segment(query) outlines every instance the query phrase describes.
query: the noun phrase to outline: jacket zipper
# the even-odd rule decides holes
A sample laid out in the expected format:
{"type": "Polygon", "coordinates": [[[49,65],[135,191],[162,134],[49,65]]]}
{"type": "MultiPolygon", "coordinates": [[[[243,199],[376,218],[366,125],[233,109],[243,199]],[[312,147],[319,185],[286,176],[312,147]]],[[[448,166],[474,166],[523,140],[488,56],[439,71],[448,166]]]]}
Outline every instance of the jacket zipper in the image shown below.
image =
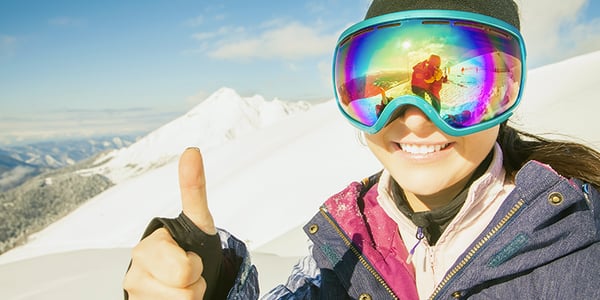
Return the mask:
{"type": "Polygon", "coordinates": [[[469,263],[472,258],[498,231],[503,228],[510,219],[522,208],[525,203],[522,199],[517,202],[505,216],[501,219],[499,223],[482,238],[467,254],[445,277],[436,288],[432,294],[429,299],[433,300],[453,277],[464,267],[469,263]]]}
{"type": "Polygon", "coordinates": [[[387,291],[393,299],[399,299],[393,292],[391,289],[383,279],[364,257],[358,250],[346,236],[342,231],[334,220],[330,217],[325,208],[321,207],[320,211],[321,213],[337,232],[338,234],[343,240],[346,245],[358,259],[362,264],[375,278],[387,291]]]}

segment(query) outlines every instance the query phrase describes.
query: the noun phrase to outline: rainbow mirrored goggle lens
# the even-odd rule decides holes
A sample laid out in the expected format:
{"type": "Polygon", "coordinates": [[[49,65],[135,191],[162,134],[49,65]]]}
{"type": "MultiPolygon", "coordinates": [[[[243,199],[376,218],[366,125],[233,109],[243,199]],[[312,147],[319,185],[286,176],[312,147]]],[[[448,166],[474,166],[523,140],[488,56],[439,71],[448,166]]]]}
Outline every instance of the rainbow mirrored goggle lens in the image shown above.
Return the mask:
{"type": "Polygon", "coordinates": [[[333,77],[337,102],[340,109],[353,125],[368,133],[375,133],[385,126],[397,108],[404,105],[414,105],[421,109],[441,130],[450,135],[459,136],[473,133],[492,127],[508,119],[519,102],[525,75],[525,48],[518,30],[505,22],[479,14],[442,10],[408,11],[390,14],[366,20],[351,27],[342,34],[335,51],[333,77]]]}

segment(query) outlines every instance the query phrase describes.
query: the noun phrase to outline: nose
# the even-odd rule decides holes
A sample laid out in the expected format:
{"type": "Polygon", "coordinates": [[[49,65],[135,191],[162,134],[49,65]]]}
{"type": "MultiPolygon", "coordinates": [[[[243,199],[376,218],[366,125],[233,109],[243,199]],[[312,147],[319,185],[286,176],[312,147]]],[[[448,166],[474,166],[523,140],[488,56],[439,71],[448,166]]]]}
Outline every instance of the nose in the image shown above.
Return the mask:
{"type": "Polygon", "coordinates": [[[400,108],[395,112],[391,123],[402,123],[409,131],[417,133],[424,132],[430,132],[436,128],[434,124],[425,114],[422,110],[415,106],[410,105],[406,105],[405,107],[400,108]]]}

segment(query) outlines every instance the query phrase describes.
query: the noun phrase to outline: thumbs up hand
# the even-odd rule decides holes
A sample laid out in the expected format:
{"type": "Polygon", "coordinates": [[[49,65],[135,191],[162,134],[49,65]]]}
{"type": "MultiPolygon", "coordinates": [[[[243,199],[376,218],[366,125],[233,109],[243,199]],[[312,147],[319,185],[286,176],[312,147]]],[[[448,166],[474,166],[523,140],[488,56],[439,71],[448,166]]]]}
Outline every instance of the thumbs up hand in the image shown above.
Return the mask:
{"type": "Polygon", "coordinates": [[[183,213],[201,230],[206,234],[213,235],[217,233],[214,221],[208,207],[206,192],[206,185],[202,157],[198,148],[188,148],[182,155],[179,162],[179,181],[182,203],[183,213]]]}
{"type": "Polygon", "coordinates": [[[124,278],[123,287],[126,292],[125,297],[133,300],[140,299],[202,299],[206,295],[210,299],[221,265],[222,256],[216,228],[207,203],[205,179],[201,153],[197,148],[185,149],[179,160],[179,179],[183,212],[178,219],[170,219],[158,218],[153,220],[146,231],[146,237],[133,249],[130,268],[124,278]],[[215,245],[216,238],[216,249],[204,249],[204,244],[215,245]]]}

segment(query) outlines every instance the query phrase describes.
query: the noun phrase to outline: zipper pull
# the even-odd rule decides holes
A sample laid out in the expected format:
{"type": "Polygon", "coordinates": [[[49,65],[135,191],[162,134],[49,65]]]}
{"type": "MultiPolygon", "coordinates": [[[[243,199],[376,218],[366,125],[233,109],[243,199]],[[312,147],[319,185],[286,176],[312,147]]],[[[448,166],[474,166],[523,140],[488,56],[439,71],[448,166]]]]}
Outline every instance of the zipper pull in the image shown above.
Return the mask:
{"type": "Polygon", "coordinates": [[[584,183],[582,186],[582,189],[584,193],[584,197],[587,203],[589,208],[592,209],[593,209],[593,206],[590,197],[591,190],[590,192],[590,186],[588,183],[584,183]]]}
{"type": "Polygon", "coordinates": [[[415,252],[416,248],[421,242],[424,237],[423,230],[423,228],[422,227],[418,227],[417,230],[417,232],[415,236],[417,238],[417,242],[416,243],[409,252],[409,254],[406,260],[407,265],[412,263],[412,259],[415,252]]]}

